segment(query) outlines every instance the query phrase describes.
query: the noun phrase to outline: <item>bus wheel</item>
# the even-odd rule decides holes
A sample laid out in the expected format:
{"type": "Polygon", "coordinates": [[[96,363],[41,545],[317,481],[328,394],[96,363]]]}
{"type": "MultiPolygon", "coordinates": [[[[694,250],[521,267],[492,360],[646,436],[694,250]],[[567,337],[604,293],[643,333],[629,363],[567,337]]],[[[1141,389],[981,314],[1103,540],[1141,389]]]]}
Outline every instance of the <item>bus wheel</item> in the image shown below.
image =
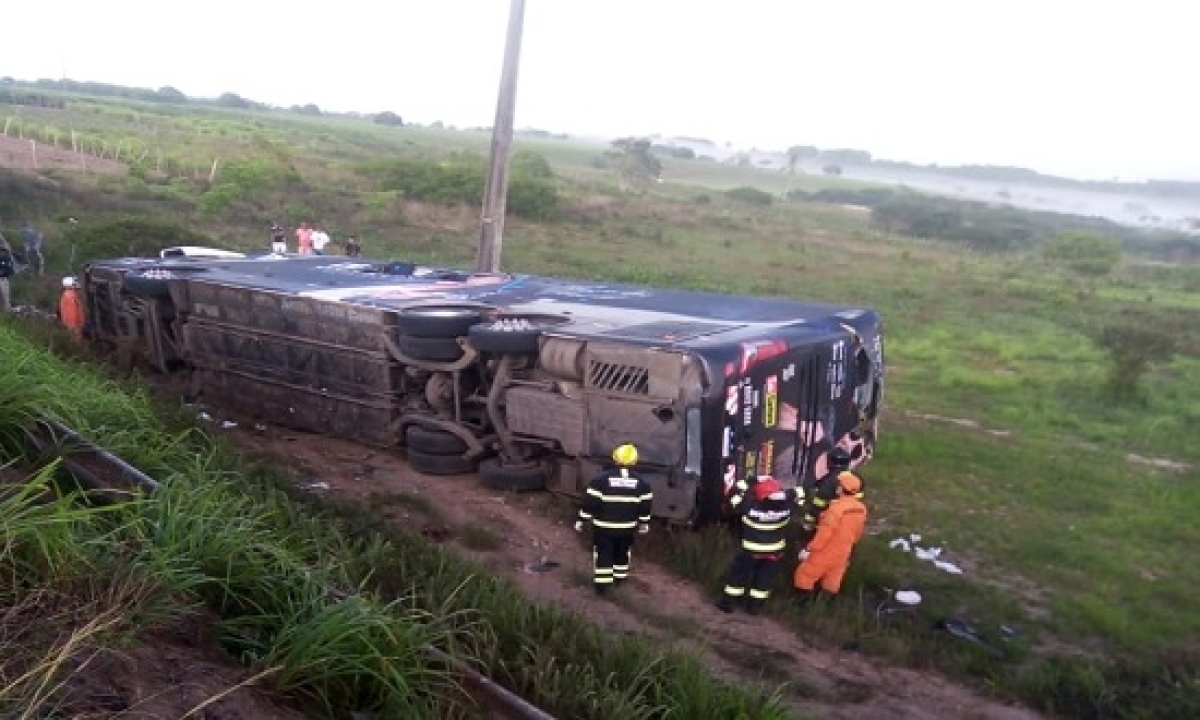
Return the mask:
{"type": "Polygon", "coordinates": [[[515,314],[504,316],[494,316],[490,322],[478,324],[470,328],[469,335],[473,347],[482,352],[528,354],[538,352],[538,339],[546,329],[570,322],[570,317],[547,314],[515,314]]]}
{"type": "Polygon", "coordinates": [[[483,485],[490,489],[502,491],[533,491],[545,489],[546,485],[546,469],[541,463],[514,465],[505,465],[501,463],[499,458],[488,458],[481,462],[478,471],[483,485]]]}

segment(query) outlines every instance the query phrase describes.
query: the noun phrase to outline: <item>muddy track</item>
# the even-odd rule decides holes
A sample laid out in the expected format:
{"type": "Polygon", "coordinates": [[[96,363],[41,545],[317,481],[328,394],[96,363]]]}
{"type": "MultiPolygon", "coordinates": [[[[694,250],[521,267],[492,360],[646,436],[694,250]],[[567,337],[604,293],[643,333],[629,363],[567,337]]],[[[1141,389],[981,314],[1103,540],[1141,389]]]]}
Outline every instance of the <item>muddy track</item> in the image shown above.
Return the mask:
{"type": "Polygon", "coordinates": [[[545,493],[517,494],[492,491],[482,487],[474,476],[432,477],[413,472],[397,453],[299,432],[242,424],[229,435],[241,448],[257,456],[274,458],[294,469],[301,486],[344,502],[370,507],[409,530],[419,526],[423,533],[513,581],[533,599],[567,608],[612,631],[656,637],[697,654],[722,676],[780,689],[789,705],[809,717],[923,720],[948,717],[1005,720],[1037,718],[1037,713],[988,699],[973,690],[927,672],[891,667],[852,652],[831,650],[805,642],[788,627],[769,618],[721,614],[706,593],[652,563],[635,560],[631,580],[611,598],[597,599],[590,590],[590,554],[568,523],[561,502],[545,493]],[[547,572],[532,570],[543,563],[554,566],[547,572]]]}

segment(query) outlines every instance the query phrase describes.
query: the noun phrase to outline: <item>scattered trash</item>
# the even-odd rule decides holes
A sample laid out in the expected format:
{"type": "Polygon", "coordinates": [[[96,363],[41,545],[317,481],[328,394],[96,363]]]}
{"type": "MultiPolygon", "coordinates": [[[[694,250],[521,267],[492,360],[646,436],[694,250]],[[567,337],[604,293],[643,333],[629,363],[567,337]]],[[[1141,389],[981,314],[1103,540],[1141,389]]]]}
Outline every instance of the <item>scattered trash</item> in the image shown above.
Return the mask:
{"type": "Polygon", "coordinates": [[[959,618],[946,618],[938,622],[937,627],[945,631],[954,637],[980,645],[991,654],[995,656],[1002,656],[1003,652],[987,643],[973,626],[966,621],[959,618]]]}
{"type": "Polygon", "coordinates": [[[329,483],[322,481],[318,481],[303,485],[301,489],[316,491],[326,491],[332,488],[329,483]]]}
{"type": "Polygon", "coordinates": [[[208,422],[212,422],[213,418],[206,412],[202,412],[196,417],[200,420],[208,422]]]}
{"type": "Polygon", "coordinates": [[[930,548],[914,547],[914,555],[920,560],[932,561],[937,559],[940,555],[942,551],[941,548],[930,548]]]}
{"type": "Polygon", "coordinates": [[[266,431],[267,427],[264,423],[257,423],[254,425],[254,429],[261,432],[266,431]]]}
{"type": "Polygon", "coordinates": [[[938,560],[934,562],[935,567],[951,574],[960,575],[964,573],[958,566],[946,561],[938,560]]]}
{"type": "Polygon", "coordinates": [[[920,593],[914,590],[904,590],[894,591],[884,588],[887,595],[879,604],[876,609],[875,614],[877,621],[883,616],[915,609],[923,601],[920,593]]]}
{"type": "Polygon", "coordinates": [[[221,428],[228,429],[237,427],[237,423],[233,421],[226,420],[221,422],[221,428]]]}
{"type": "Polygon", "coordinates": [[[1018,631],[1010,625],[1003,624],[998,627],[1002,638],[1006,641],[1013,639],[1018,635],[1018,631]]]}
{"type": "Polygon", "coordinates": [[[898,549],[904,552],[911,552],[918,560],[931,562],[939,569],[947,573],[959,575],[963,574],[963,570],[955,564],[940,559],[944,549],[940,547],[923,547],[916,544],[921,541],[923,535],[912,533],[905,537],[897,537],[889,542],[889,548],[898,549]]]}
{"type": "Polygon", "coordinates": [[[548,572],[556,568],[560,567],[560,563],[543,557],[539,562],[527,564],[523,567],[523,570],[528,573],[541,573],[548,572]]]}

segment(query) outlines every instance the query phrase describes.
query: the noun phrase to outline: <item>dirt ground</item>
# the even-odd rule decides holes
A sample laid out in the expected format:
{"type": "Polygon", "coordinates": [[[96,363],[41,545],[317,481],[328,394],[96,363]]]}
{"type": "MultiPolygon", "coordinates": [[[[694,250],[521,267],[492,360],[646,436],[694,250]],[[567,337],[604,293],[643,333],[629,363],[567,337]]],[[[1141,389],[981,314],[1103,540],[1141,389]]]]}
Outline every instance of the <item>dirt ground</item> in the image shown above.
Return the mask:
{"type": "Polygon", "coordinates": [[[483,488],[474,476],[428,477],[410,470],[398,453],[364,447],[350,442],[282,429],[244,424],[227,432],[245,449],[261,456],[275,456],[297,471],[297,482],[309,491],[374,508],[386,508],[386,517],[411,529],[419,525],[425,536],[448,544],[456,553],[475,559],[491,571],[510,578],[535,601],[554,604],[585,615],[609,630],[654,636],[699,655],[722,676],[750,682],[762,681],[759,670],[767,659],[774,668],[786,668],[790,675],[764,678],[773,687],[786,679],[793,688],[784,691],[786,702],[810,717],[933,720],[949,717],[994,720],[1023,720],[1040,716],[1026,709],[997,703],[968,688],[928,673],[883,665],[853,652],[825,650],[805,642],[787,627],[769,618],[720,613],[707,593],[651,563],[634,559],[632,577],[614,598],[597,598],[590,590],[591,557],[572,528],[562,504],[546,493],[514,494],[483,488]],[[436,519],[420,510],[431,503],[438,508],[436,519]],[[640,614],[629,613],[627,607],[648,609],[640,614]]]}

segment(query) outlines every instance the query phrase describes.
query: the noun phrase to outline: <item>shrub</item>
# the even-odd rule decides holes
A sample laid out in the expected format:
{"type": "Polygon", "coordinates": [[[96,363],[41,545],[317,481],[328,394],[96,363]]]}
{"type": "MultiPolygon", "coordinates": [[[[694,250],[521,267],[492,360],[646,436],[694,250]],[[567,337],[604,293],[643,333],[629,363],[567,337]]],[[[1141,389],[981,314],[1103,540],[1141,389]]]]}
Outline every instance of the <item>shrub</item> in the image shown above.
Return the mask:
{"type": "Polygon", "coordinates": [[[1113,396],[1119,399],[1128,398],[1136,394],[1138,382],[1152,364],[1169,361],[1179,349],[1179,342],[1175,333],[1148,318],[1142,317],[1126,317],[1101,327],[1095,334],[1095,343],[1109,353],[1111,364],[1108,380],[1108,389],[1113,396]]]}
{"type": "Polygon", "coordinates": [[[772,195],[757,188],[746,186],[741,186],[726,191],[726,196],[734,200],[760,206],[768,206],[772,204],[774,199],[772,195]]]}
{"type": "Polygon", "coordinates": [[[1044,253],[1047,259],[1081,275],[1097,277],[1109,274],[1121,260],[1121,248],[1116,240],[1090,231],[1068,230],[1057,234],[1045,248],[1044,253]]]}
{"type": "Polygon", "coordinates": [[[157,256],[160,249],[165,246],[185,244],[198,245],[208,245],[212,243],[212,239],[187,227],[170,222],[137,217],[123,217],[118,219],[72,227],[64,231],[62,244],[74,246],[77,256],[85,258],[135,256],[146,257],[157,256]]]}

